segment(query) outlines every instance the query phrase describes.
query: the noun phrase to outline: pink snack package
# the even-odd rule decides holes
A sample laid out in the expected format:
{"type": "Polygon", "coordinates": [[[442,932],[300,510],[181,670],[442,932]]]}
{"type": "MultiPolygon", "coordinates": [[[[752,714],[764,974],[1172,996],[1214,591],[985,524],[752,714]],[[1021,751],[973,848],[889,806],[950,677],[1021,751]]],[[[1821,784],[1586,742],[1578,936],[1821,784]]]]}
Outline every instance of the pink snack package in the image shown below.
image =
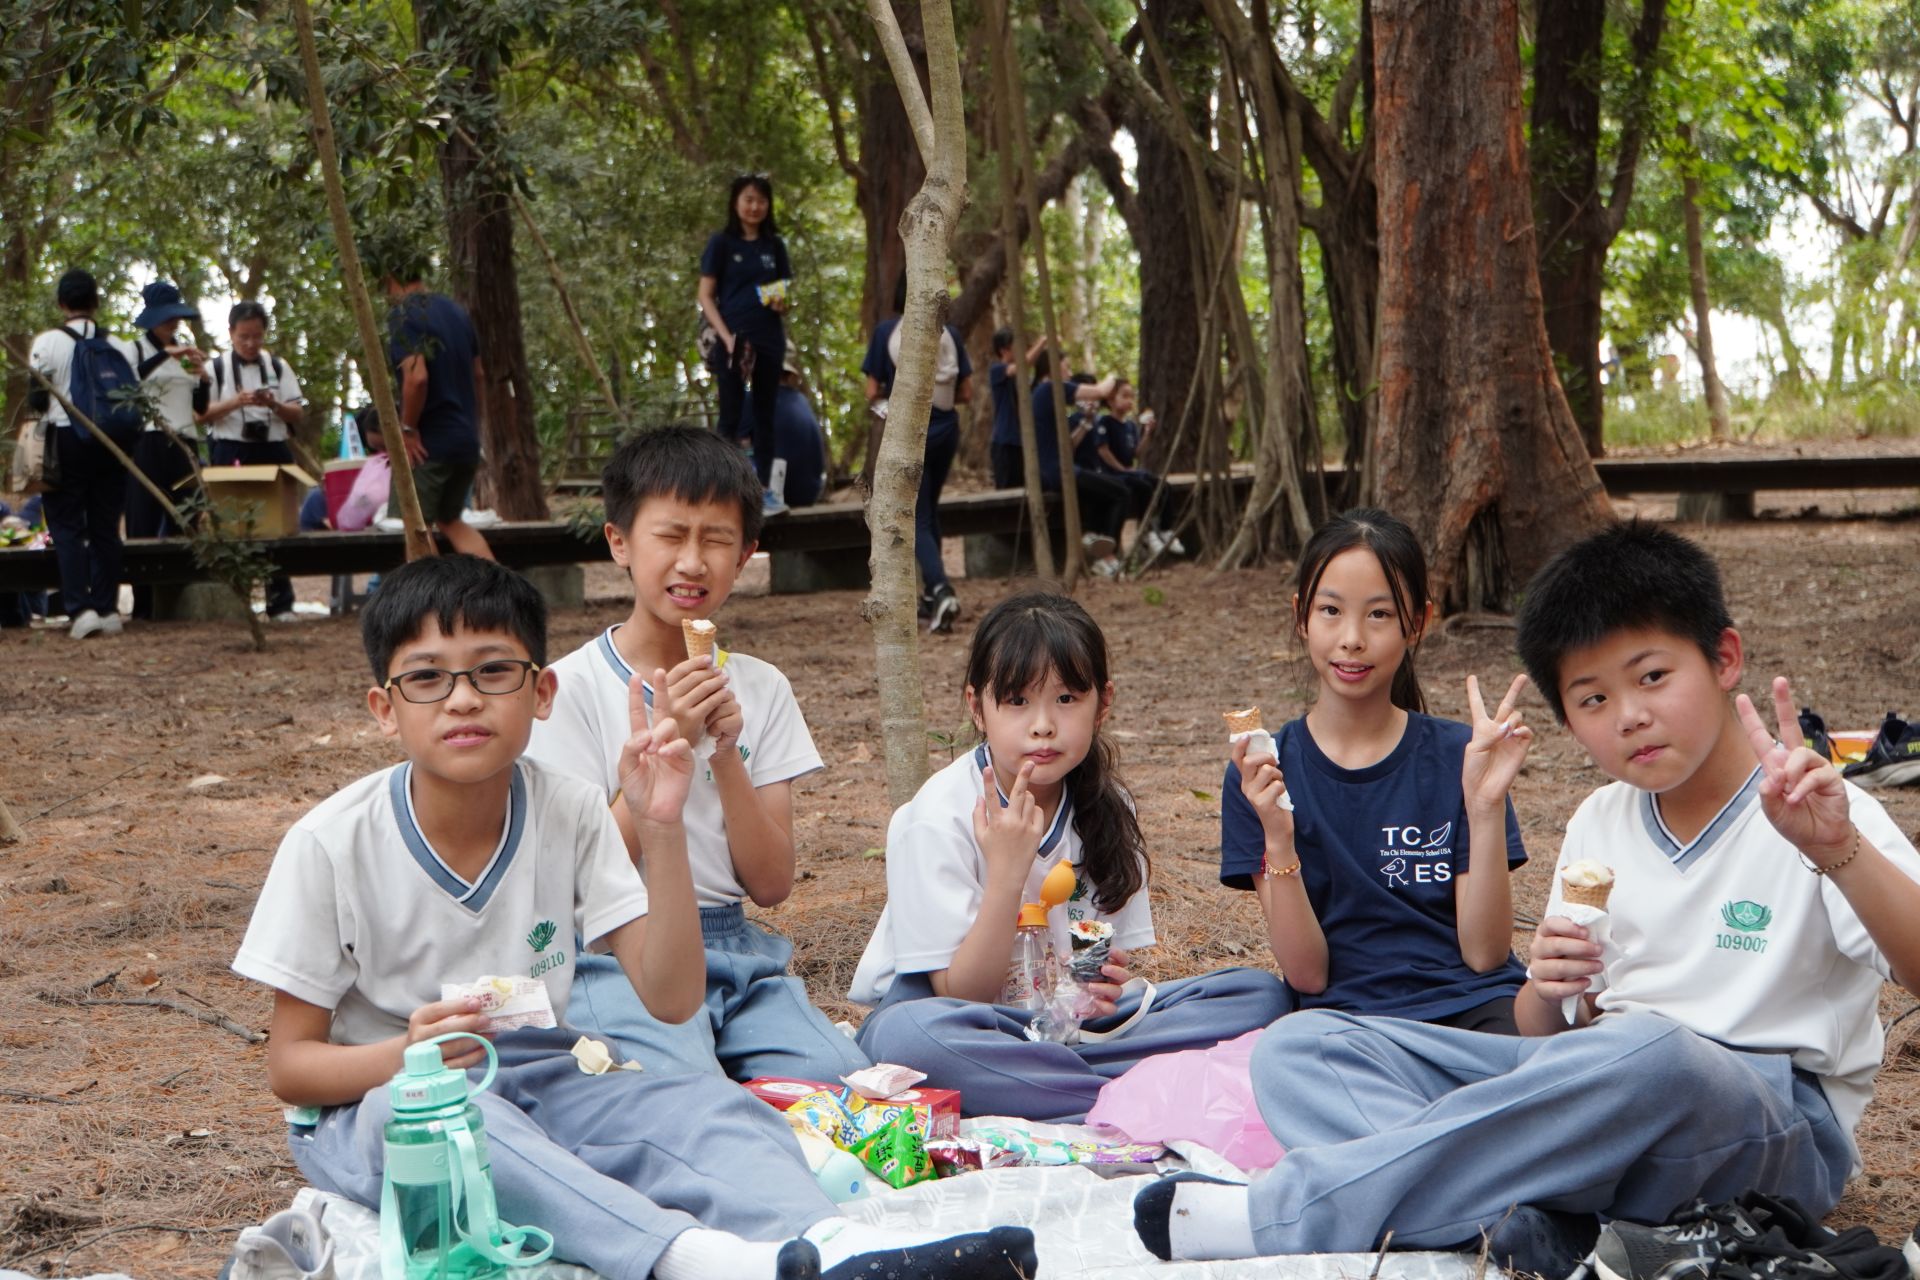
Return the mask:
{"type": "Polygon", "coordinates": [[[1189,1050],[1149,1057],[1103,1087],[1085,1122],[1090,1125],[1116,1129],[1137,1142],[1191,1141],[1207,1147],[1245,1171],[1269,1168],[1283,1157],[1283,1149],[1262,1121],[1250,1083],[1249,1060],[1261,1028],[1204,1050],[1189,1050]]]}

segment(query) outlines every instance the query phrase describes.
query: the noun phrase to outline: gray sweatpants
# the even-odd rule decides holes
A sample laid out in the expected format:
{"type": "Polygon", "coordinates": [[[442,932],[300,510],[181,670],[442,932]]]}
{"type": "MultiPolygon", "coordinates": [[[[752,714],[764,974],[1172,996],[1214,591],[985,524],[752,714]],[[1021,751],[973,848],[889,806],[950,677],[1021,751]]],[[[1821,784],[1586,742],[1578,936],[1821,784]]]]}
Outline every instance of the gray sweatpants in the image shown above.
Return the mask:
{"type": "MultiPolygon", "coordinates": [[[[1267,1025],[1291,1007],[1287,992],[1275,974],[1247,968],[1230,968],[1160,985],[1154,1003],[1140,1022],[1116,1039],[1071,1046],[1027,1039],[1024,1032],[1033,1015],[1025,1010],[933,995],[926,973],[897,975],[882,1004],[862,1025],[859,1044],[875,1061],[906,1065],[927,1073],[929,1086],[960,1090],[963,1114],[1017,1116],[1041,1121],[1080,1122],[1103,1086],[1141,1060],[1157,1054],[1209,1046],[1267,1025]]],[[[1137,1008],[1138,997],[1128,997],[1109,1018],[1089,1020],[1085,1029],[1098,1031],[1118,1025],[1137,1008]]]]}
{"type": "MultiPolygon", "coordinates": [[[[581,1073],[569,1051],[579,1031],[562,1027],[511,1031],[495,1041],[501,1068],[489,1089],[474,1096],[482,1112],[500,1213],[509,1224],[539,1226],[554,1235],[556,1257],[590,1267],[611,1280],[644,1280],[675,1235],[696,1224],[759,1241],[787,1240],[838,1211],[814,1180],[783,1117],[736,1085],[709,1075],[660,1076],[616,1070],[596,1077],[581,1073]]],[[[313,1185],[374,1208],[380,1204],[384,1125],[391,1115],[385,1084],[356,1104],[329,1108],[316,1128],[294,1127],[289,1141],[295,1161],[313,1185]]]]}
{"type": "Polygon", "coordinates": [[[1697,1196],[1721,1202],[1752,1188],[1798,1198],[1819,1217],[1839,1200],[1854,1156],[1815,1078],[1794,1069],[1787,1055],[1735,1051],[1651,1013],[1610,1014],[1591,1026],[1550,1037],[1517,1037],[1313,1010],[1282,1018],[1259,1039],[1250,1067],[1259,1111],[1288,1154],[1250,1188],[1250,1224],[1262,1254],[1372,1251],[1389,1229],[1397,1246],[1445,1248],[1468,1242],[1518,1204],[1659,1223],[1697,1196]]]}

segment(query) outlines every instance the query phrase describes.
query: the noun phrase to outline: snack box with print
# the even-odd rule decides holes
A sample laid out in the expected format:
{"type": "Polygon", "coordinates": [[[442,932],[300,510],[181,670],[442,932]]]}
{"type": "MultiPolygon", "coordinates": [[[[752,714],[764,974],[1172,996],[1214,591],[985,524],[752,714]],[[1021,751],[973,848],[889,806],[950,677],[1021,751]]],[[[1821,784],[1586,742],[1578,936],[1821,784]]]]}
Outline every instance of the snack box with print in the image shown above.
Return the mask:
{"type": "Polygon", "coordinates": [[[925,1138],[957,1137],[960,1117],[960,1095],[957,1091],[933,1088],[908,1088],[883,1100],[861,1099],[846,1086],[783,1077],[761,1077],[746,1082],[742,1087],[783,1113],[811,1096],[823,1093],[847,1100],[858,1108],[865,1132],[876,1131],[899,1114],[911,1113],[918,1122],[915,1126],[925,1138]]]}

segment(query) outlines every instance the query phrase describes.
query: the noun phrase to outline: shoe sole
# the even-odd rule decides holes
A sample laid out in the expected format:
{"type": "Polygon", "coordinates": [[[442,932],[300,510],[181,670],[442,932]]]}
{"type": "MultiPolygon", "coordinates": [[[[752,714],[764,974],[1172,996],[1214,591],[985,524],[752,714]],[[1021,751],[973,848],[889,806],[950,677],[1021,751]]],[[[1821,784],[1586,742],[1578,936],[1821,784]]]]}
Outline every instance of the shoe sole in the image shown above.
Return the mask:
{"type": "Polygon", "coordinates": [[[1892,763],[1846,776],[1847,780],[1866,788],[1906,785],[1920,780],[1920,759],[1892,763]]]}
{"type": "Polygon", "coordinates": [[[1920,1280],[1920,1239],[1910,1236],[1903,1246],[1902,1253],[1915,1280],[1920,1280]]]}
{"type": "Polygon", "coordinates": [[[936,606],[929,623],[929,633],[946,634],[951,632],[960,614],[961,610],[957,601],[949,597],[936,606]]]}

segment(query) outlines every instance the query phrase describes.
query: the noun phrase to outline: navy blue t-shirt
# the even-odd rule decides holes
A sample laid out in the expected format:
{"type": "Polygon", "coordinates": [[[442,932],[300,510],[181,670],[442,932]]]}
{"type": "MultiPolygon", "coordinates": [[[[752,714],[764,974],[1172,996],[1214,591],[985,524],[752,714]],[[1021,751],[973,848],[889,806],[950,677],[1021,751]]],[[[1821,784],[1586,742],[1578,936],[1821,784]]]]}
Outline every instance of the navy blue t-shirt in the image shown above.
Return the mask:
{"type": "MultiPolygon", "coordinates": [[[[1074,447],[1074,461],[1076,468],[1100,472],[1108,470],[1098,454],[1099,446],[1105,442],[1105,416],[1095,418],[1091,427],[1074,447]]],[[[1070,431],[1077,430],[1088,421],[1089,411],[1083,409],[1070,412],[1069,423],[1070,431]]]]}
{"type": "MultiPolygon", "coordinates": [[[[861,367],[862,374],[874,379],[881,389],[882,396],[891,396],[896,367],[888,348],[891,336],[901,322],[900,316],[881,321],[874,331],[861,367]]],[[[973,367],[958,329],[949,324],[945,329],[954,344],[958,363],[958,381],[970,377],[973,367]]],[[[943,409],[930,406],[929,433],[943,429],[957,430],[959,426],[958,409],[943,409]]]]}
{"type": "MultiPolygon", "coordinates": [[[[1292,800],[1301,879],[1327,941],[1330,977],[1323,993],[1299,996],[1301,1007],[1427,1020],[1449,1016],[1517,992],[1525,973],[1514,957],[1487,973],[1477,975],[1461,958],[1455,904],[1455,877],[1468,869],[1469,835],[1460,776],[1469,726],[1411,713],[1400,743],[1382,760],[1356,771],[1337,766],[1313,741],[1303,718],[1288,722],[1275,736],[1280,766],[1292,800]]],[[[1229,763],[1223,784],[1221,882],[1250,891],[1263,863],[1264,835],[1252,806],[1241,791],[1238,769],[1229,763]]],[[[1527,859],[1511,801],[1505,813],[1509,865],[1518,868],[1527,859]]]]}
{"type": "Polygon", "coordinates": [[[1051,378],[1034,385],[1031,396],[1032,412],[1043,489],[1056,490],[1060,487],[1061,474],[1051,378]]]}
{"type": "Polygon", "coordinates": [[[1127,468],[1134,467],[1138,449],[1138,423],[1131,419],[1121,419],[1111,414],[1103,414],[1100,420],[1100,430],[1104,432],[1104,442],[1115,457],[1127,468]]]}
{"type": "Polygon", "coordinates": [[[787,461],[784,496],[789,505],[798,507],[811,505],[818,500],[822,486],[824,467],[824,449],[822,431],[805,395],[798,388],[781,386],[776,397],[774,415],[775,457],[787,461]]]}
{"type": "Polygon", "coordinates": [[[397,383],[401,361],[416,353],[424,358],[428,374],[427,398],[417,428],[430,460],[457,463],[476,462],[480,456],[477,403],[472,367],[477,354],[477,337],[467,312],[457,302],[437,292],[406,294],[388,315],[389,353],[397,383]]]}
{"type": "Polygon", "coordinates": [[[1009,362],[995,360],[989,367],[989,382],[993,403],[993,426],[989,444],[1021,446],[1021,441],[1017,411],[1017,380],[1009,362]]]}
{"type": "Polygon", "coordinates": [[[759,351],[771,353],[776,360],[785,352],[785,333],[780,314],[763,304],[757,291],[760,286],[792,278],[793,271],[782,238],[766,235],[750,240],[730,235],[724,230],[711,235],[700,260],[700,275],[716,278],[715,302],[730,331],[750,341],[759,351]]]}

